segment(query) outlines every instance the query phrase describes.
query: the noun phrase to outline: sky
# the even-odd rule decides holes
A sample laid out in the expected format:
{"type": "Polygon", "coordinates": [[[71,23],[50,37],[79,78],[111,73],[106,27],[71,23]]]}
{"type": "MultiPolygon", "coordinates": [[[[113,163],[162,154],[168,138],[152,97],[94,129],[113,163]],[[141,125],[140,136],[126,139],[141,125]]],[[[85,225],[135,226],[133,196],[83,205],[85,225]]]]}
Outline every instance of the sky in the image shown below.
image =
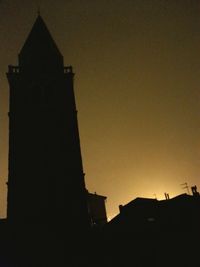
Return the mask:
{"type": "Polygon", "coordinates": [[[171,197],[188,192],[181,184],[186,183],[190,186],[195,185],[200,189],[200,29],[200,0],[72,0],[64,1],[0,0],[0,7],[0,217],[6,217],[6,208],[8,152],[8,111],[9,91],[6,73],[9,64],[17,65],[17,57],[37,16],[38,5],[40,8],[40,13],[65,59],[65,65],[72,65],[75,73],[75,90],[83,164],[87,189],[98,194],[107,196],[106,208],[109,219],[118,213],[120,204],[124,205],[137,197],[164,199],[165,191],[171,197]]]}

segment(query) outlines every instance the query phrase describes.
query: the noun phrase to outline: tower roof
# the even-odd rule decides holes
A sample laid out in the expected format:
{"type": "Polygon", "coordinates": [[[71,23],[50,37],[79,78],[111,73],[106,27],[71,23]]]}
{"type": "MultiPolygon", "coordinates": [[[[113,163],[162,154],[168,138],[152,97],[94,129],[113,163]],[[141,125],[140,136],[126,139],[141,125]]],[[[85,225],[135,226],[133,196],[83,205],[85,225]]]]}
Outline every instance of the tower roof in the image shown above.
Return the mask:
{"type": "Polygon", "coordinates": [[[42,71],[49,70],[53,68],[53,70],[63,67],[63,57],[59,50],[50,33],[44,21],[39,14],[19,54],[19,65],[22,69],[27,70],[32,70],[33,68],[42,71]]]}

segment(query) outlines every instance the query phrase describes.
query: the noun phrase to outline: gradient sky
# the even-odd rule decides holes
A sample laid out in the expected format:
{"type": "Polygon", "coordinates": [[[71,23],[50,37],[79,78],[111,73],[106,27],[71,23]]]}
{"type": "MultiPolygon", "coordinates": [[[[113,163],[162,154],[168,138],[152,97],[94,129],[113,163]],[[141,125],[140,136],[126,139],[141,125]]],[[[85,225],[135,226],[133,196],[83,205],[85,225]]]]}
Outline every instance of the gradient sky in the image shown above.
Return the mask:
{"type": "Polygon", "coordinates": [[[124,204],[137,197],[146,197],[163,199],[166,191],[171,197],[186,192],[180,184],[187,182],[189,186],[196,184],[200,191],[200,0],[67,0],[49,1],[1,0],[0,5],[0,216],[6,216],[6,193],[8,142],[8,85],[5,74],[9,64],[17,65],[17,56],[37,16],[37,6],[40,5],[41,14],[65,59],[65,65],[72,65],[75,72],[75,87],[84,171],[86,175],[86,184],[89,191],[107,196],[107,211],[110,218],[118,212],[118,204],[124,204]]]}

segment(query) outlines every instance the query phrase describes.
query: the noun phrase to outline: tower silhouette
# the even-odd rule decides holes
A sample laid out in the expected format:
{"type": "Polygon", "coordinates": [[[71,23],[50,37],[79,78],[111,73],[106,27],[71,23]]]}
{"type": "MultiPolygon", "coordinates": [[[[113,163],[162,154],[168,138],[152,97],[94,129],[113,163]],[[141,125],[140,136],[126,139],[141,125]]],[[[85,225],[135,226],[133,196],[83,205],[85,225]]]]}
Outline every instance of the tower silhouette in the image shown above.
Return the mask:
{"type": "Polygon", "coordinates": [[[19,54],[19,61],[18,66],[9,66],[7,77],[9,82],[10,88],[9,129],[9,164],[7,210],[8,221],[15,224],[32,223],[53,223],[58,222],[66,227],[76,229],[85,229],[89,226],[85,185],[80,146],[76,107],[73,86],[73,82],[74,74],[71,66],[64,68],[63,58],[48,30],[41,16],[39,14],[32,29],[19,54]]]}

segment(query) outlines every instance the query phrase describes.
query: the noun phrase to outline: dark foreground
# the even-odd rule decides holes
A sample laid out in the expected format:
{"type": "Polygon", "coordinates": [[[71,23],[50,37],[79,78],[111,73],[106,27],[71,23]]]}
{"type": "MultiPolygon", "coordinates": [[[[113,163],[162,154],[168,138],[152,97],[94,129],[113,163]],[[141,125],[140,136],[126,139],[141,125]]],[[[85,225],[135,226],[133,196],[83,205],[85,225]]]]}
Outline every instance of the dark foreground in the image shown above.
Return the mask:
{"type": "Polygon", "coordinates": [[[3,267],[44,267],[67,266],[72,267],[86,266],[90,267],[117,266],[127,266],[140,267],[153,266],[174,267],[178,266],[183,267],[196,267],[200,266],[199,249],[199,243],[200,237],[199,232],[199,228],[196,226],[191,229],[180,229],[180,231],[157,231],[150,229],[145,229],[143,232],[139,231],[118,231],[105,227],[102,229],[94,229],[85,234],[75,233],[68,231],[63,232],[58,227],[53,230],[48,226],[32,226],[15,229],[5,223],[1,223],[1,237],[0,266],[3,267]]]}

